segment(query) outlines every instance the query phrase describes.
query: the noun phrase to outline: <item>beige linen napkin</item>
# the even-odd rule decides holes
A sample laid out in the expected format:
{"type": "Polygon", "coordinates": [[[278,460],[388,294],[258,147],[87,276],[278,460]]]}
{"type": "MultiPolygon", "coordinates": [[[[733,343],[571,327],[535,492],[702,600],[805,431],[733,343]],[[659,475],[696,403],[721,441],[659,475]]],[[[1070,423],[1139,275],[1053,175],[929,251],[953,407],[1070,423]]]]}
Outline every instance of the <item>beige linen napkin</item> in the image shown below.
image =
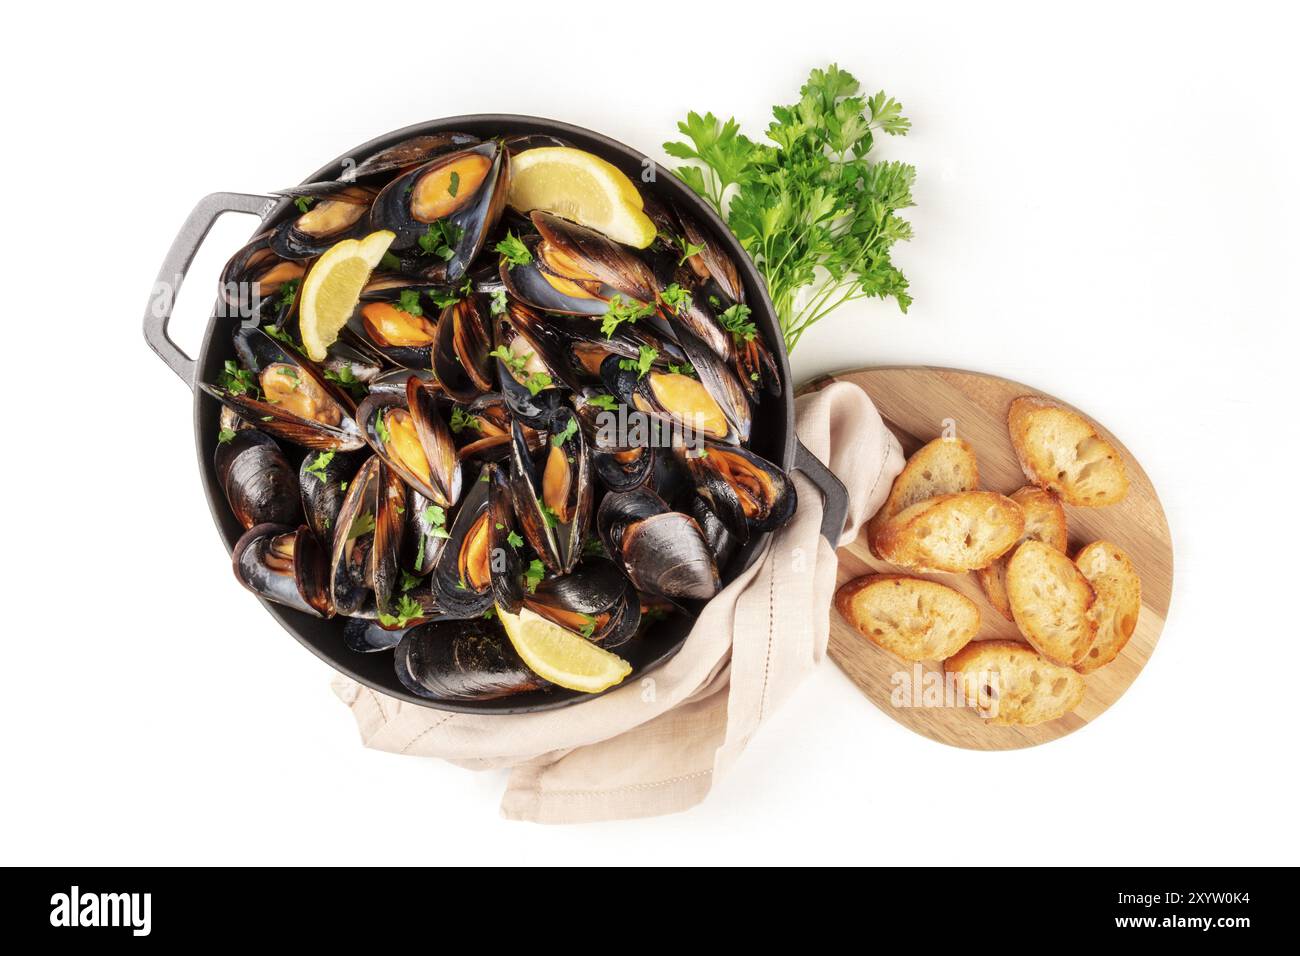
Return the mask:
{"type": "MultiPolygon", "coordinates": [[[[828,609],[836,578],[835,549],[819,535],[823,505],[817,488],[796,472],[799,507],[790,525],[778,532],[764,555],[708,604],[679,654],[650,674],[578,706],[532,714],[493,716],[446,713],[388,698],[339,675],[332,684],[338,696],[352,709],[365,746],[394,753],[438,757],[472,769],[514,767],[501,807],[505,817],[548,823],[569,823],[651,816],[681,811],[699,803],[738,757],[764,718],[775,710],[824,656],[828,635],[828,609]]],[[[903,462],[902,451],[863,391],[845,382],[798,399],[796,427],[801,442],[842,480],[850,495],[842,540],[850,540],[883,501],[903,462]]]]}

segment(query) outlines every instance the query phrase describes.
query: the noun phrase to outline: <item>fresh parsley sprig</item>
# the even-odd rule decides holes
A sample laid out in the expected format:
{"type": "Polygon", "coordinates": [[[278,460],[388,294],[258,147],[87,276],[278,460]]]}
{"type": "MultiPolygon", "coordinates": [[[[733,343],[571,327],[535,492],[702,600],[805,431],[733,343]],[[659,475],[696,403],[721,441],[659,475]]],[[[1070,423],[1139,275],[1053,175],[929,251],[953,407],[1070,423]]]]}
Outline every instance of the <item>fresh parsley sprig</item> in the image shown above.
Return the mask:
{"type": "Polygon", "coordinates": [[[898,102],[882,93],[862,96],[858,80],[835,65],[811,72],[796,104],[775,107],[766,135],[771,144],[755,142],[744,136],[735,120],[692,112],[677,126],[688,140],[663,144],[668,155],[693,163],[677,167],[676,174],[718,210],[765,276],[788,348],[793,349],[807,329],[839,306],[860,298],[893,298],[904,313],[912,302],[907,279],[889,257],[894,243],[912,238],[911,224],[897,213],[913,204],[914,166],[900,162],[868,160],[876,134],[905,135],[911,127],[898,102]]]}

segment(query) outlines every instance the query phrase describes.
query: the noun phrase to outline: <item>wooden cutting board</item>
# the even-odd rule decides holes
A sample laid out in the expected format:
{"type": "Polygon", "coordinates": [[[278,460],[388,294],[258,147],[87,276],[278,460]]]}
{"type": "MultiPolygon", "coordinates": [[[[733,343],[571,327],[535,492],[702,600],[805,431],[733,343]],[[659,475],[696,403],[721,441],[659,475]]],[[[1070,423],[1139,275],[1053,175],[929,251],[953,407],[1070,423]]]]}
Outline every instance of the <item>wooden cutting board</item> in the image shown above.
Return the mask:
{"type": "MultiPolygon", "coordinates": [[[[980,750],[1014,749],[1047,742],[1077,730],[1106,710],[1129,687],[1152,654],[1167,615],[1173,579],[1173,558],[1168,526],[1156,492],[1139,463],[1115,437],[1083,409],[1079,409],[1122,454],[1131,485],[1123,501],[1105,508],[1066,507],[1071,555],[1087,543],[1104,538],[1128,551],[1141,578],[1143,604],[1135,633],[1116,660],[1086,676],[1086,695],[1076,711],[1035,727],[990,726],[971,709],[938,705],[935,697],[894,695],[896,689],[933,687],[943,668],[937,661],[914,665],[899,661],[864,638],[831,607],[829,655],[879,708],[906,727],[945,744],[980,750]],[[890,695],[902,702],[920,702],[923,706],[897,706],[890,695]]],[[[977,455],[982,488],[1007,494],[1028,483],[1015,458],[1006,427],[1006,413],[1012,400],[1023,395],[1040,396],[1067,405],[1042,392],[999,377],[966,371],[924,367],[881,367],[842,373],[814,380],[799,389],[800,394],[818,390],[833,381],[847,382],[866,391],[908,455],[946,429],[971,443],[977,455]]],[[[974,574],[921,574],[960,590],[979,605],[982,624],[977,640],[994,638],[1023,640],[1014,624],[1002,617],[987,600],[974,574]]],[[[899,570],[869,554],[865,534],[839,551],[838,583],[876,571],[899,570]]]]}

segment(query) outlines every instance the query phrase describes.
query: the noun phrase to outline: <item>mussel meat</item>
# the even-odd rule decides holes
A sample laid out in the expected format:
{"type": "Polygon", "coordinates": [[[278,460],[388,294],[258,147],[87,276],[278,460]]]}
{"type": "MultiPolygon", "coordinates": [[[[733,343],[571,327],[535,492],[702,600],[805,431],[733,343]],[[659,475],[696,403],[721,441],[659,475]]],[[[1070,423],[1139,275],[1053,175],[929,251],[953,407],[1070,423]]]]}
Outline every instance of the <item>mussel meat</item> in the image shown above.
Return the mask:
{"type": "Polygon", "coordinates": [[[232,564],[236,578],[244,587],[263,598],[317,617],[328,618],[334,613],[329,594],[326,555],[306,525],[295,528],[288,526],[268,523],[253,526],[236,542],[232,554],[232,564]]]}
{"type": "Polygon", "coordinates": [[[335,243],[348,238],[355,238],[368,230],[368,214],[377,192],[363,186],[348,185],[340,189],[329,189],[327,196],[318,194],[297,197],[300,212],[276,228],[270,239],[270,247],[279,256],[288,260],[308,260],[320,255],[335,243]],[[309,200],[314,200],[309,207],[302,209],[309,200]]]}
{"type": "Polygon", "coordinates": [[[676,451],[687,467],[699,495],[728,530],[744,543],[753,534],[769,531],[784,525],[795,512],[797,496],[793,481],[776,465],[742,447],[705,442],[704,454],[678,447],[676,451]]]}
{"type": "Polygon", "coordinates": [[[372,392],[357,411],[367,441],[378,455],[408,484],[432,502],[445,508],[454,504],[460,495],[461,475],[452,433],[439,411],[437,393],[430,384],[412,375],[407,381],[404,395],[399,396],[389,392],[372,392]]]}
{"type": "Polygon", "coordinates": [[[432,569],[430,585],[437,606],[449,617],[466,618],[482,615],[493,604],[491,526],[489,514],[489,473],[485,469],[469,490],[458,508],[447,539],[432,569]]]}
{"type": "Polygon", "coordinates": [[[631,639],[640,625],[641,615],[640,599],[630,581],[610,561],[590,557],[568,574],[548,578],[540,582],[532,592],[523,595],[523,604],[538,614],[607,648],[617,647],[631,639]]]}
{"type": "Polygon", "coordinates": [[[580,560],[592,512],[593,489],[589,457],[584,436],[575,413],[566,407],[558,412],[553,422],[549,439],[540,456],[533,456],[519,422],[513,425],[508,483],[516,518],[526,539],[550,571],[559,574],[569,573],[580,560]]]}

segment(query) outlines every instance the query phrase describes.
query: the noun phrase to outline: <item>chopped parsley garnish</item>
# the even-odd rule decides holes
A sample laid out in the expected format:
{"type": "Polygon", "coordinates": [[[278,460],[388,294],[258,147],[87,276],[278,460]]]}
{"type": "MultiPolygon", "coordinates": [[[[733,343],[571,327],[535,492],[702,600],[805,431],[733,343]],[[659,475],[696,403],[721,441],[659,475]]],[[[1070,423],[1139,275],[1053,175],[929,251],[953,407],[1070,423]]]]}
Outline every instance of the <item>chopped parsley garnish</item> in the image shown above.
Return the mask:
{"type": "Polygon", "coordinates": [[[493,315],[502,315],[506,313],[508,309],[508,303],[506,294],[504,290],[499,289],[492,293],[490,304],[490,313],[493,315]]]}
{"type": "Polygon", "coordinates": [[[658,355],[658,350],[650,346],[642,345],[639,349],[639,356],[635,359],[619,359],[619,369],[638,372],[638,378],[644,377],[650,369],[658,355]]]}
{"type": "Polygon", "coordinates": [[[467,427],[481,432],[483,426],[478,417],[468,412],[460,406],[454,406],[450,421],[450,428],[457,435],[467,427]]]}
{"type": "Polygon", "coordinates": [[[317,478],[321,483],[325,483],[327,480],[326,470],[336,455],[334,451],[322,452],[305,468],[305,472],[317,478]]]}
{"type": "Polygon", "coordinates": [[[296,387],[296,383],[300,382],[297,370],[290,366],[284,365],[277,370],[278,374],[282,375],[291,379],[295,382],[295,389],[296,387]]]}
{"type": "Polygon", "coordinates": [[[611,337],[615,330],[624,322],[634,324],[639,319],[654,315],[654,306],[640,304],[634,300],[625,300],[620,294],[616,294],[608,301],[608,310],[602,318],[601,332],[607,338],[611,337]]]}
{"type": "Polygon", "coordinates": [[[222,377],[222,386],[233,395],[249,395],[255,397],[259,390],[256,379],[252,372],[242,368],[235,360],[226,360],[223,367],[222,377]]]}
{"type": "Polygon", "coordinates": [[[367,511],[360,514],[353,520],[348,532],[347,540],[350,541],[373,531],[375,527],[375,515],[371,512],[367,511]]]}
{"type": "Polygon", "coordinates": [[[533,353],[521,355],[513,352],[508,346],[499,345],[490,352],[490,356],[500,359],[515,376],[522,374],[528,362],[532,357],[533,353]]]}
{"type": "Polygon", "coordinates": [[[420,584],[422,578],[403,569],[401,571],[400,590],[403,592],[409,592],[420,584]]]}
{"type": "Polygon", "coordinates": [[[718,316],[719,321],[723,328],[730,332],[737,338],[748,342],[753,340],[756,334],[756,325],[748,319],[751,311],[747,305],[736,303],[729,307],[718,316]]]}
{"type": "Polygon", "coordinates": [[[420,304],[420,292],[416,289],[405,289],[400,292],[398,299],[394,304],[396,308],[406,313],[416,317],[423,316],[423,310],[420,304]]]}
{"type": "Polygon", "coordinates": [[[430,526],[429,534],[434,537],[443,538],[449,538],[450,534],[446,528],[446,513],[443,507],[435,505],[429,505],[420,512],[421,519],[430,526]]]}
{"type": "Polygon", "coordinates": [[[585,638],[592,639],[597,622],[595,617],[585,614],[581,614],[584,624],[579,628],[578,633],[585,638]]]}
{"type": "Polygon", "coordinates": [[[544,372],[535,372],[529,376],[523,384],[530,392],[534,396],[552,385],[553,381],[550,375],[544,372]]]}
{"type": "Polygon", "coordinates": [[[534,593],[538,584],[542,581],[545,576],[545,569],[541,559],[533,559],[524,573],[526,585],[530,593],[534,593]]]}
{"type": "Polygon", "coordinates": [[[305,214],[316,201],[314,197],[301,196],[293,198],[293,203],[301,214],[305,214]]]}
{"type": "Polygon", "coordinates": [[[395,253],[391,252],[385,252],[380,261],[380,269],[387,271],[401,271],[401,261],[395,253]]]}
{"type": "MultiPolygon", "coordinates": [[[[301,280],[297,279],[292,279],[284,282],[278,291],[277,302],[277,308],[286,308],[292,305],[297,293],[301,280]]],[[[293,344],[286,335],[285,340],[293,344]]]]}
{"type": "Polygon", "coordinates": [[[448,189],[449,196],[456,197],[458,192],[460,181],[459,172],[451,171],[448,189]]]}
{"type": "Polygon", "coordinates": [[[602,394],[592,395],[587,397],[585,403],[606,411],[614,411],[618,408],[620,404],[613,396],[602,394]]]}
{"type": "Polygon", "coordinates": [[[528,264],[532,262],[532,255],[524,243],[509,230],[506,237],[496,244],[495,251],[505,258],[511,269],[515,266],[528,264]]]}
{"type": "Polygon", "coordinates": [[[234,439],[237,433],[235,430],[227,428],[221,428],[218,434],[218,444],[224,444],[228,443],[234,439]]]}
{"type": "Polygon", "coordinates": [[[390,628],[403,628],[411,621],[422,617],[424,613],[423,606],[407,594],[403,594],[399,599],[396,609],[397,613],[395,616],[381,613],[378,617],[384,626],[390,628]]]}
{"type": "Polygon", "coordinates": [[[660,294],[661,301],[676,314],[680,315],[684,311],[689,308],[692,302],[692,297],[690,292],[674,282],[667,286],[660,294]]]}
{"type": "Polygon", "coordinates": [[[690,376],[695,376],[696,372],[692,364],[688,363],[679,364],[669,363],[669,371],[674,374],[678,374],[690,376]]]}
{"type": "Polygon", "coordinates": [[[390,442],[390,435],[384,420],[384,416],[382,410],[375,415],[374,424],[375,430],[382,443],[386,445],[390,442]]]}
{"type": "Polygon", "coordinates": [[[548,505],[544,503],[541,499],[537,499],[538,508],[547,527],[553,529],[558,527],[558,517],[555,511],[548,505]]]}
{"type": "Polygon", "coordinates": [[[697,244],[691,243],[683,236],[677,237],[676,244],[681,255],[677,262],[679,266],[684,264],[687,260],[703,251],[707,248],[704,244],[697,244]]]}
{"type": "Polygon", "coordinates": [[[523,546],[525,540],[518,533],[512,530],[507,534],[507,541],[510,546],[517,549],[523,546]]]}
{"type": "Polygon", "coordinates": [[[443,219],[429,224],[426,232],[417,239],[423,255],[435,255],[448,261],[454,257],[455,253],[454,248],[460,241],[464,233],[464,229],[443,219]]]}
{"type": "Polygon", "coordinates": [[[366,391],[366,384],[356,378],[350,366],[342,365],[336,369],[326,368],[323,375],[327,381],[337,384],[344,388],[355,397],[362,397],[366,391]]]}
{"type": "Polygon", "coordinates": [[[606,557],[608,556],[602,541],[599,537],[593,535],[588,538],[583,547],[583,557],[606,557]]]}
{"type": "Polygon", "coordinates": [[[555,433],[551,437],[551,441],[554,446],[560,447],[578,431],[578,424],[577,417],[571,415],[563,429],[555,433]]]}

